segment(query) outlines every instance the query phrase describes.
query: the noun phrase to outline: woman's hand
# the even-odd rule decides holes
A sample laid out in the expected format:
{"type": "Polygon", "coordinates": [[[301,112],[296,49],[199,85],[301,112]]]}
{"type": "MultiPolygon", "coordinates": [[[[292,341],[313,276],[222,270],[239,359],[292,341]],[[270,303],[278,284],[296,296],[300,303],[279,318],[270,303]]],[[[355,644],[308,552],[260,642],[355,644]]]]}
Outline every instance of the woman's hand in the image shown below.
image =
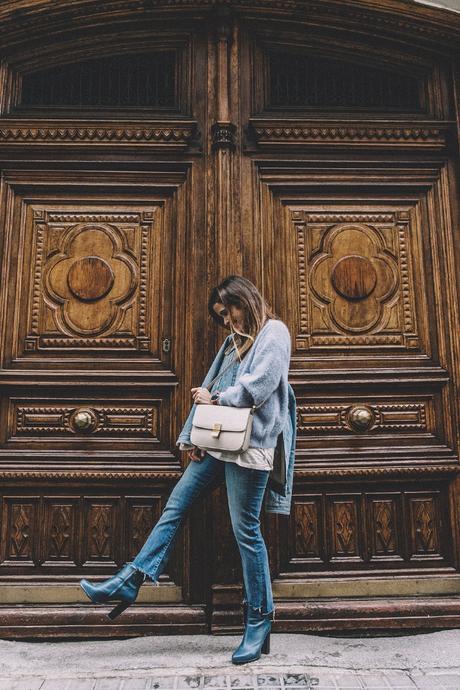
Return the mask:
{"type": "Polygon", "coordinates": [[[204,456],[206,451],[197,447],[198,446],[194,446],[194,448],[189,451],[188,455],[189,459],[193,461],[200,462],[204,456]]]}
{"type": "Polygon", "coordinates": [[[198,387],[196,388],[192,388],[191,390],[193,398],[195,404],[212,404],[211,398],[211,394],[207,388],[198,387]]]}

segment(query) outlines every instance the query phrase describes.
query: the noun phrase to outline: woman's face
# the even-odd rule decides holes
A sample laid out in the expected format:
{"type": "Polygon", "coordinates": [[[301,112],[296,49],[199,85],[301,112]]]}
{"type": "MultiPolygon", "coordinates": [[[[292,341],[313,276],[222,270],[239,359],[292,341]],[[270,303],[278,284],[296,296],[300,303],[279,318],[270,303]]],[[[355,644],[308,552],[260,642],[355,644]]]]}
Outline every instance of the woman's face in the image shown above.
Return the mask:
{"type": "Polygon", "coordinates": [[[218,302],[213,305],[214,311],[222,318],[226,328],[230,328],[230,322],[236,330],[244,332],[244,310],[236,306],[232,305],[228,308],[223,304],[218,302]]]}

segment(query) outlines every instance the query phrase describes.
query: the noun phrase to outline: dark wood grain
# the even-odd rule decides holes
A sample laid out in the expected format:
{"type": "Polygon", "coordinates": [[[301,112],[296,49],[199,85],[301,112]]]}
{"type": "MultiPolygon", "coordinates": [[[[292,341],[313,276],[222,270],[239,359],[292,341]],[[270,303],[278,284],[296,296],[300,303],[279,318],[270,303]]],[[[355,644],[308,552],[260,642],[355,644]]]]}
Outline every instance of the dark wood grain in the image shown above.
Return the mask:
{"type": "Polygon", "coordinates": [[[460,33],[460,19],[454,13],[397,1],[218,0],[88,3],[81,0],[7,0],[0,7],[0,249],[1,253],[0,314],[0,635],[8,637],[230,632],[241,629],[241,569],[222,485],[196,504],[182,527],[159,587],[143,587],[142,600],[109,626],[104,611],[90,607],[76,584],[82,575],[102,579],[137,554],[187,461],[174,445],[191,403],[190,388],[199,384],[225,334],[211,322],[206,309],[208,290],[229,273],[242,273],[256,283],[292,333],[291,379],[298,401],[298,437],[291,517],[262,515],[277,606],[276,631],[457,627],[460,619],[460,506],[458,385],[460,380],[458,203],[459,69],[454,57],[460,33]]]}

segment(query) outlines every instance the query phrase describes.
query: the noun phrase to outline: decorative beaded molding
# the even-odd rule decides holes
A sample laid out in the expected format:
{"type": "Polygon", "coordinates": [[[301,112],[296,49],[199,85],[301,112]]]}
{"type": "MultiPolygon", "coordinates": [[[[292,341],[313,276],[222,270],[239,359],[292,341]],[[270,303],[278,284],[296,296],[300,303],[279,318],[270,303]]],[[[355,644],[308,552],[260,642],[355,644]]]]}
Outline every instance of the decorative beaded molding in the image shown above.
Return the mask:
{"type": "Polygon", "coordinates": [[[394,213],[305,213],[298,211],[293,211],[292,216],[293,220],[301,220],[305,219],[308,224],[308,222],[315,223],[343,223],[341,222],[371,223],[394,222],[394,213]]]}
{"type": "Polygon", "coordinates": [[[452,475],[460,473],[460,465],[457,464],[447,465],[412,467],[361,468],[339,469],[334,468],[322,469],[316,469],[296,468],[295,473],[295,478],[322,478],[326,479],[337,478],[355,478],[362,477],[372,479],[382,477],[409,477],[445,475],[452,475]]]}
{"type": "MultiPolygon", "coordinates": [[[[119,222],[127,223],[130,222],[140,222],[148,214],[134,213],[124,213],[120,214],[114,213],[95,213],[93,214],[84,212],[80,213],[61,213],[47,212],[46,216],[50,222],[108,222],[114,223],[119,222]]],[[[41,210],[34,210],[34,219],[45,219],[45,213],[41,210]]],[[[149,213],[149,220],[152,220],[152,214],[149,213]]]]}
{"type": "Polygon", "coordinates": [[[144,223],[140,225],[141,241],[139,287],[139,301],[138,324],[138,340],[140,350],[148,350],[147,325],[146,321],[147,303],[148,279],[148,259],[149,235],[151,228],[151,223],[144,223]]]}
{"type": "MultiPolygon", "coordinates": [[[[1,470],[0,475],[0,480],[41,480],[45,481],[66,480],[100,480],[112,481],[121,480],[128,481],[164,479],[178,480],[182,475],[181,470],[138,472],[69,471],[57,471],[15,470],[9,471],[1,470]]],[[[312,469],[296,468],[295,477],[299,479],[320,478],[328,479],[337,477],[343,479],[361,477],[372,479],[382,477],[388,477],[454,475],[460,473],[460,465],[446,465],[415,467],[363,468],[337,469],[333,468],[323,469],[312,469]]]]}
{"type": "Polygon", "coordinates": [[[5,480],[20,480],[24,479],[49,481],[50,480],[93,480],[114,481],[121,480],[130,481],[163,479],[178,479],[182,476],[182,472],[178,470],[158,471],[153,470],[148,472],[141,471],[137,472],[128,472],[122,471],[118,472],[70,471],[54,471],[56,472],[31,470],[17,471],[14,470],[10,471],[0,471],[0,479],[5,480]]]}
{"type": "Polygon", "coordinates": [[[39,339],[26,338],[26,348],[28,351],[38,349],[40,346],[48,348],[102,348],[122,346],[125,349],[146,349],[138,343],[138,339],[134,338],[101,338],[97,339],[93,338],[49,338],[43,337],[39,339]]]}
{"type": "MultiPolygon", "coordinates": [[[[140,407],[99,407],[90,405],[90,407],[98,421],[88,438],[95,434],[132,434],[157,438],[159,429],[154,429],[154,408],[140,407]],[[120,417],[125,419],[125,423],[120,424],[120,417]]],[[[71,416],[79,407],[50,407],[32,406],[24,407],[18,406],[16,432],[20,434],[34,434],[39,433],[73,435],[80,432],[71,424],[71,416]]],[[[155,421],[157,426],[157,417],[155,413],[155,421]]]]}
{"type": "Polygon", "coordinates": [[[372,431],[403,430],[416,430],[427,432],[426,411],[424,403],[387,404],[372,405],[358,402],[353,405],[348,404],[328,405],[298,405],[298,432],[306,434],[331,431],[349,433],[353,432],[348,422],[347,415],[351,408],[364,404],[371,409],[375,417],[375,422],[372,427],[372,431]],[[307,425],[306,420],[312,417],[312,423],[307,425]]]}
{"type": "Polygon", "coordinates": [[[58,122],[45,126],[41,124],[2,121],[0,125],[0,143],[7,144],[58,144],[67,143],[75,145],[90,144],[108,145],[106,144],[165,146],[179,148],[187,148],[195,132],[196,124],[187,124],[171,123],[170,127],[166,124],[156,127],[144,126],[96,125],[67,126],[58,122]]]}
{"type": "Polygon", "coordinates": [[[434,148],[444,148],[446,144],[446,131],[442,128],[433,124],[422,125],[418,127],[411,125],[403,125],[395,127],[373,123],[319,125],[309,122],[295,123],[291,125],[283,121],[251,119],[251,128],[258,146],[262,147],[276,145],[308,145],[332,143],[336,145],[360,145],[369,144],[381,146],[420,146],[434,148]]]}

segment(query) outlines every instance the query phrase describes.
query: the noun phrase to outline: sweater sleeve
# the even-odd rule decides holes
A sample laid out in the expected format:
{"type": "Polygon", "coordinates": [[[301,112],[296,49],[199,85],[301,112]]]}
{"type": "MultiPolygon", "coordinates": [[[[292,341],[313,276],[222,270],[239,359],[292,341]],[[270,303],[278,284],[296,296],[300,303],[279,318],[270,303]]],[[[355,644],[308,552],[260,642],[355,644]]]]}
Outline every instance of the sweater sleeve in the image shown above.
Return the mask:
{"type": "Polygon", "coordinates": [[[263,403],[278,387],[282,377],[288,375],[291,347],[289,331],[282,321],[273,321],[253,346],[252,359],[249,370],[240,376],[236,384],[225,389],[219,396],[219,404],[237,407],[246,407],[263,403]]]}

